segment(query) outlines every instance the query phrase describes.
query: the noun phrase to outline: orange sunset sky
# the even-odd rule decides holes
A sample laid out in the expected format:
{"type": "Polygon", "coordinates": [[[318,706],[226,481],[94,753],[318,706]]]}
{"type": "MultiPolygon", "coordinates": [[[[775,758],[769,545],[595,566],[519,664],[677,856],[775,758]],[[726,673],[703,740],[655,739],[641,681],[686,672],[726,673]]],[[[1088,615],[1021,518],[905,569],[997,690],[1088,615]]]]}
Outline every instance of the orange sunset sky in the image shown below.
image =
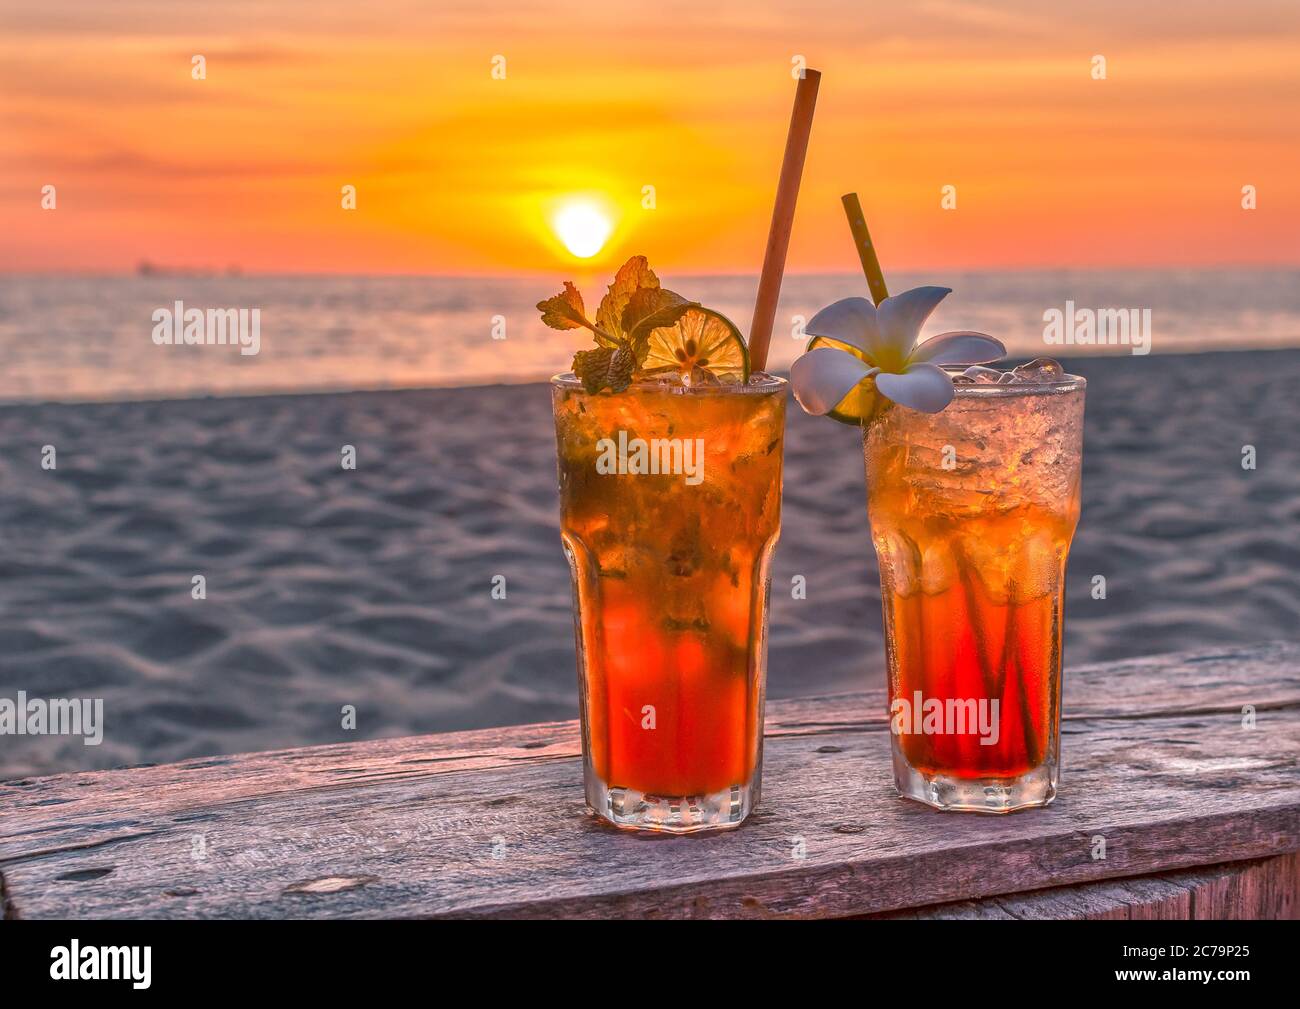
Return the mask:
{"type": "Polygon", "coordinates": [[[756,272],[761,258],[793,92],[792,59],[800,55],[824,74],[789,260],[792,272],[857,270],[837,197],[858,189],[888,269],[1300,263],[1300,5],[1291,0],[1048,3],[1026,0],[898,2],[448,2],[301,0],[201,4],[146,1],[7,3],[0,19],[0,271],[131,271],[141,259],[173,267],[279,272],[498,274],[557,271],[575,262],[555,237],[549,218],[565,199],[584,193],[608,208],[616,229],[592,269],[641,251],[668,272],[756,272]],[[341,186],[357,186],[357,210],[341,209],[341,186]],[[1257,187],[1258,210],[1241,209],[1242,186],[1257,187]],[[956,186],[957,209],[940,208],[942,186],[956,186]],[[40,208],[44,185],[56,186],[57,210],[40,208]],[[206,57],[206,80],[191,79],[192,55],[206,57]],[[1095,54],[1106,57],[1107,80],[1090,76],[1095,54]],[[655,186],[656,208],[641,208],[645,185],[655,186]],[[505,79],[492,78],[493,57],[505,56],[505,79]]]}

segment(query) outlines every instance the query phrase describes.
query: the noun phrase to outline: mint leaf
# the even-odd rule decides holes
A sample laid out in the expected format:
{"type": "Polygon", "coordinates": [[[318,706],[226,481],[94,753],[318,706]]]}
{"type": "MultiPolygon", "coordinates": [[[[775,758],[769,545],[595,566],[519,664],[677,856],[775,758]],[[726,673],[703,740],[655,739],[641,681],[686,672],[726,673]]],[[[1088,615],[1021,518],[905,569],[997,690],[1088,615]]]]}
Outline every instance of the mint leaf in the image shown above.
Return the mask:
{"type": "Polygon", "coordinates": [[[631,296],[622,316],[622,330],[629,337],[636,337],[651,329],[674,325],[689,308],[700,306],[698,302],[689,301],[676,293],[663,288],[642,288],[631,296]]]}
{"type": "Polygon", "coordinates": [[[636,365],[635,356],[627,345],[623,344],[616,348],[602,347],[587,351],[579,351],[575,354],[572,369],[582,383],[586,392],[593,395],[605,388],[617,393],[626,389],[630,384],[633,371],[636,365]]]}
{"type": "Polygon", "coordinates": [[[623,328],[624,313],[633,295],[642,289],[658,289],[660,285],[657,277],[648,265],[648,260],[643,256],[634,256],[619,268],[614,281],[609,287],[599,306],[596,322],[598,328],[618,340],[624,339],[629,335],[623,328]]]}
{"type": "Polygon", "coordinates": [[[542,321],[549,327],[560,330],[582,328],[595,329],[585,316],[585,308],[580,294],[572,283],[566,281],[562,292],[549,299],[538,303],[536,307],[542,314],[542,321]]]}

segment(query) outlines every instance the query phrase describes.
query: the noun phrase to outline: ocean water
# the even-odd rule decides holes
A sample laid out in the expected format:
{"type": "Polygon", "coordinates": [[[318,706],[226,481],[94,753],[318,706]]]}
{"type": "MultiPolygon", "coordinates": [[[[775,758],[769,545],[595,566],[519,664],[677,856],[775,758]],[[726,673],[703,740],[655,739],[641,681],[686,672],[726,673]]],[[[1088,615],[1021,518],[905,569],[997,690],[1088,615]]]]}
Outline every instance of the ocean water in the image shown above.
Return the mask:
{"type": "MultiPolygon", "coordinates": [[[[532,381],[566,369],[573,351],[585,345],[583,335],[552,331],[541,325],[534,304],[560,288],[564,275],[519,278],[211,276],[0,276],[0,402],[162,399],[261,393],[383,389],[532,381]],[[260,353],[246,356],[233,347],[156,346],[151,338],[154,311],[179,301],[189,308],[257,308],[260,316],[260,353]]],[[[1300,346],[1300,269],[1202,271],[1035,271],[900,275],[891,279],[895,292],[926,283],[953,287],[925,334],[964,327],[1001,337],[1013,356],[1063,355],[1043,343],[1044,313],[1072,301],[1079,308],[1150,309],[1153,353],[1300,346]]],[[[799,352],[796,321],[835,299],[866,292],[860,276],[787,276],[778,313],[769,368],[782,372],[799,352]]],[[[727,314],[747,332],[757,280],[750,276],[698,277],[664,275],[665,285],[727,314]]],[[[603,290],[601,280],[580,281],[592,314],[603,290]]],[[[1089,354],[1128,353],[1127,347],[1089,348],[1089,354]]]]}

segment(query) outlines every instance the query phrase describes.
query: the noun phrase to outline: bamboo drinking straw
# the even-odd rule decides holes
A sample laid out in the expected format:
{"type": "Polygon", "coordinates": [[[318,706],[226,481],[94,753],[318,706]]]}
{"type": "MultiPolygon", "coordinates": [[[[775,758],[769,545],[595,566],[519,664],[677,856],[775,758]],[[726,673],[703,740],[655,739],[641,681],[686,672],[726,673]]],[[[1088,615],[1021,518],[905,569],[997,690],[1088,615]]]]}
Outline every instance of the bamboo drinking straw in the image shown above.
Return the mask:
{"type": "Polygon", "coordinates": [[[798,83],[751,326],[748,348],[752,370],[759,371],[765,368],[802,172],[807,150],[820,77],[820,71],[807,68],[798,83]]]}

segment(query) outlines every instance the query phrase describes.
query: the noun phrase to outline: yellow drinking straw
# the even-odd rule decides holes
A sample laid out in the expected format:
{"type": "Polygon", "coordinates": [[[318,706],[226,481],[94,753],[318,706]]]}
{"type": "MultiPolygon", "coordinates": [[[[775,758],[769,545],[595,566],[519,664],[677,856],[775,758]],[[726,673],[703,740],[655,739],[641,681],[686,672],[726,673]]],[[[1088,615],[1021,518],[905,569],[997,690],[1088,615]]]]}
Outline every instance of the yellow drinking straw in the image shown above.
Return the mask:
{"type": "Polygon", "coordinates": [[[886,284],[859,200],[858,196],[856,192],[843,195],[842,201],[864,273],[866,277],[873,302],[878,306],[888,295],[886,284]]]}

